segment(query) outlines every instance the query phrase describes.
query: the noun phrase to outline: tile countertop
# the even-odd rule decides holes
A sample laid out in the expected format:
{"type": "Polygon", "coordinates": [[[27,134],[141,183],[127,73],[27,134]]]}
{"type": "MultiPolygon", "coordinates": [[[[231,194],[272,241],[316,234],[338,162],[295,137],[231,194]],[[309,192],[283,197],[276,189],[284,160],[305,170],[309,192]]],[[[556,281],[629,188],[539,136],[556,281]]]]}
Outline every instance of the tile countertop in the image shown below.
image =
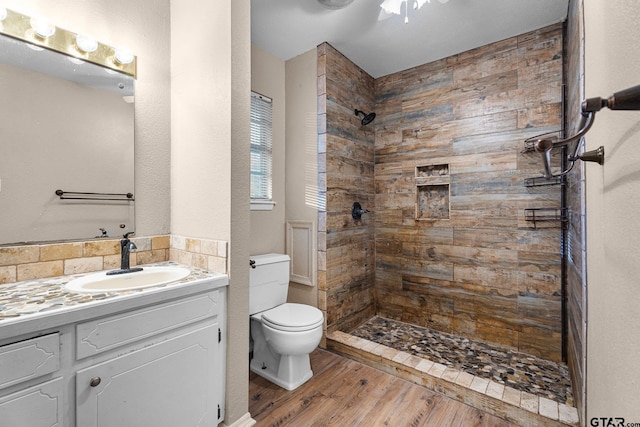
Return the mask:
{"type": "Polygon", "coordinates": [[[134,308],[210,290],[228,285],[228,276],[226,275],[172,262],[148,264],[148,266],[175,266],[189,268],[192,274],[181,280],[163,285],[128,291],[97,293],[78,293],[65,290],[64,285],[74,279],[91,273],[63,276],[5,284],[0,285],[0,340],[25,333],[29,333],[115,312],[134,308]]]}

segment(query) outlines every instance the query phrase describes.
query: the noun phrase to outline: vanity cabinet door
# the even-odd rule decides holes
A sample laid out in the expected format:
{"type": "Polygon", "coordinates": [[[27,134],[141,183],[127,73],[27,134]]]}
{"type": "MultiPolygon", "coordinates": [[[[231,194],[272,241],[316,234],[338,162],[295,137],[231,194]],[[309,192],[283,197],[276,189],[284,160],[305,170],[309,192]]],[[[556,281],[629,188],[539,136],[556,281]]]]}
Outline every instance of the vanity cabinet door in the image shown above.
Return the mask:
{"type": "Polygon", "coordinates": [[[224,380],[222,376],[218,337],[219,333],[218,322],[214,322],[165,341],[124,355],[79,371],[76,376],[76,402],[77,426],[88,427],[138,427],[143,426],[166,427],[214,427],[218,425],[218,405],[222,405],[220,393],[220,382],[224,380]]]}

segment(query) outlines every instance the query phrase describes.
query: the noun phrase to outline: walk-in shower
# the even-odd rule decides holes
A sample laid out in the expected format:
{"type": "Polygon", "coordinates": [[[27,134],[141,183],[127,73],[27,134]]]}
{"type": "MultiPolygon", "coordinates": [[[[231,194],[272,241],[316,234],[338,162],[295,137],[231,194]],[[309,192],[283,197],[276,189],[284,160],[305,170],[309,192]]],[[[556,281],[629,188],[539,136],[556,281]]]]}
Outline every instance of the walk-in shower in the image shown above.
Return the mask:
{"type": "Polygon", "coordinates": [[[540,153],[521,153],[523,140],[562,126],[562,25],[555,25],[522,38],[532,42],[526,59],[545,63],[542,70],[526,66],[522,53],[498,43],[461,57],[454,57],[374,80],[328,44],[318,48],[319,96],[326,100],[318,112],[321,125],[319,137],[319,178],[326,195],[326,208],[319,216],[318,303],[327,314],[327,349],[341,353],[464,401],[480,409],[500,415],[522,425],[549,425],[563,413],[577,418],[572,386],[563,358],[562,255],[560,242],[563,222],[559,220],[533,228],[525,216],[526,210],[561,202],[561,185],[547,185],[529,189],[523,180],[540,172],[540,153]],[[487,81],[500,81],[505,72],[511,77],[526,76],[516,98],[506,97],[506,91],[520,80],[476,90],[487,81]],[[353,114],[371,124],[372,109],[382,115],[371,128],[354,130],[353,114]],[[500,62],[482,79],[474,73],[500,51],[500,62]],[[360,221],[353,220],[353,204],[356,199],[362,208],[373,210],[360,221]],[[365,110],[345,108],[351,102],[365,110]],[[555,89],[551,96],[547,90],[550,83],[555,89]]]}

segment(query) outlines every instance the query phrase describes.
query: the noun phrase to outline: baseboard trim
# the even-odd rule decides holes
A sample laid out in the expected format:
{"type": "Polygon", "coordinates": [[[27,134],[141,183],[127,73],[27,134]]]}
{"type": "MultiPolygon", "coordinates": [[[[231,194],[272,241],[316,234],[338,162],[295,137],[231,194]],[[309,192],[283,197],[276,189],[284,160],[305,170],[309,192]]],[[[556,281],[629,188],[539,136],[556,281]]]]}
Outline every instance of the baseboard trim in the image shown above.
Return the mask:
{"type": "Polygon", "coordinates": [[[251,413],[247,413],[237,420],[232,424],[229,425],[225,424],[221,424],[225,427],[251,427],[255,425],[256,421],[251,418],[251,413]]]}

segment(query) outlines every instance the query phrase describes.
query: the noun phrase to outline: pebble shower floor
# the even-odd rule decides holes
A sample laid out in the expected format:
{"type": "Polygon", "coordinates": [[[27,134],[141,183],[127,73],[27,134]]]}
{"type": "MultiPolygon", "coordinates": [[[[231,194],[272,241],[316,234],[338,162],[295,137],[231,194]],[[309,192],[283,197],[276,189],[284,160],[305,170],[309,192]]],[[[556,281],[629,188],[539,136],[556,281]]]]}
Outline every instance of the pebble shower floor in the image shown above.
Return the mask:
{"type": "Polygon", "coordinates": [[[574,405],[570,378],[567,366],[530,355],[516,352],[506,347],[461,337],[410,324],[379,317],[374,317],[353,331],[352,335],[427,359],[516,389],[572,406],[574,405]]]}

